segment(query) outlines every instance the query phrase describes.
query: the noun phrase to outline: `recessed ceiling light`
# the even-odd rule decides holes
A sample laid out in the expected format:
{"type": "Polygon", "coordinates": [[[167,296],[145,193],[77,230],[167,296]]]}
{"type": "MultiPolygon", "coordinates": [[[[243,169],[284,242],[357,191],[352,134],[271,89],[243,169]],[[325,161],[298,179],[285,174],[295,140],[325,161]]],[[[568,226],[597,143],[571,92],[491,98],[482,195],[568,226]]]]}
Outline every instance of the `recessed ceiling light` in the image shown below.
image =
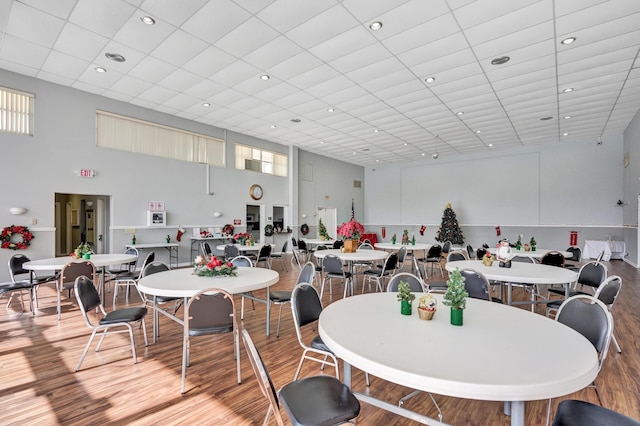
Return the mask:
{"type": "Polygon", "coordinates": [[[477,134],[479,134],[483,131],[481,130],[476,130],[475,133],[477,134]]]}
{"type": "Polygon", "coordinates": [[[404,141],[403,146],[407,146],[408,144],[409,143],[405,142],[404,141]]]}
{"type": "Polygon", "coordinates": [[[571,116],[567,115],[569,116],[565,116],[564,119],[570,119],[573,117],[571,116]]]}
{"type": "Polygon", "coordinates": [[[503,57],[494,58],[491,62],[492,65],[501,65],[507,63],[510,59],[510,57],[506,56],[501,56],[503,57]]]}
{"type": "Polygon", "coordinates": [[[376,129],[372,132],[377,133],[381,132],[380,131],[379,129],[376,129]]]}
{"type": "Polygon", "coordinates": [[[424,80],[429,83],[430,83],[435,81],[435,77],[428,77],[424,80]]]}
{"type": "Polygon", "coordinates": [[[571,88],[566,88],[564,89],[563,90],[564,93],[572,92],[575,89],[571,88]]]}
{"type": "Polygon", "coordinates": [[[547,121],[552,119],[554,117],[548,116],[540,118],[541,121],[547,121]]]}
{"type": "Polygon", "coordinates": [[[422,152],[424,153],[421,153],[421,156],[426,156],[426,153],[422,152]]]}
{"type": "Polygon", "coordinates": [[[290,120],[292,123],[300,123],[301,121],[302,120],[298,118],[295,118],[290,120]]]}
{"type": "Polygon", "coordinates": [[[369,26],[372,30],[376,31],[382,28],[383,24],[382,23],[378,21],[373,21],[369,26]]]}
{"type": "Polygon", "coordinates": [[[205,107],[209,107],[212,105],[208,102],[205,102],[201,105],[205,107]]]}
{"type": "Polygon", "coordinates": [[[271,129],[275,129],[277,126],[273,124],[271,125],[270,126],[271,129]]]}
{"type": "Polygon", "coordinates": [[[139,18],[142,22],[148,25],[153,25],[156,23],[155,19],[149,16],[143,16],[139,18]]]}
{"type": "Polygon", "coordinates": [[[95,70],[96,71],[100,73],[105,73],[108,71],[104,68],[99,66],[94,68],[95,70]]]}
{"type": "Polygon", "coordinates": [[[327,112],[334,112],[335,110],[334,108],[330,107],[331,108],[327,108],[327,112]]]}
{"type": "Polygon", "coordinates": [[[118,62],[125,62],[125,57],[120,54],[114,53],[107,53],[109,52],[105,53],[105,57],[106,57],[111,60],[118,62]]]}
{"type": "Polygon", "coordinates": [[[326,142],[324,141],[320,141],[320,144],[324,144],[326,142]]]}
{"type": "Polygon", "coordinates": [[[563,136],[569,136],[569,133],[563,133],[563,136]]]}
{"type": "Polygon", "coordinates": [[[491,143],[487,146],[492,147],[493,147],[493,144],[491,143]]]}
{"type": "Polygon", "coordinates": [[[456,112],[456,115],[460,115],[459,116],[464,114],[464,112],[462,111],[458,111],[460,112],[456,112]]]}
{"type": "Polygon", "coordinates": [[[439,154],[438,152],[434,152],[436,153],[432,154],[432,158],[434,159],[438,159],[439,158],[439,154]]]}
{"type": "Polygon", "coordinates": [[[357,154],[354,150],[352,154],[354,155],[358,155],[357,154]]]}
{"type": "Polygon", "coordinates": [[[574,37],[570,37],[561,41],[561,44],[567,45],[572,43],[576,41],[576,38],[574,37]]]}
{"type": "Polygon", "coordinates": [[[376,161],[377,164],[379,161],[379,159],[374,160],[376,161]]]}
{"type": "Polygon", "coordinates": [[[260,79],[265,80],[265,81],[270,79],[270,76],[265,74],[264,74],[260,76],[260,79]]]}

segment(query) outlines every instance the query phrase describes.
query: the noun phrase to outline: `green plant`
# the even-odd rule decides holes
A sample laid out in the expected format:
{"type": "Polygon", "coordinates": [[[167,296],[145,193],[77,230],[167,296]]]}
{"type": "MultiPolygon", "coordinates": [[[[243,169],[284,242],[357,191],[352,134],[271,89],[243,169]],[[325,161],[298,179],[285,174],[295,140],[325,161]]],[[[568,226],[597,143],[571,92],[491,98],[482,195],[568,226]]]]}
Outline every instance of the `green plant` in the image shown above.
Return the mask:
{"type": "Polygon", "coordinates": [[[85,242],[79,244],[74,251],[74,256],[75,258],[79,258],[83,257],[84,254],[93,252],[90,246],[90,245],[85,242]]]}
{"type": "Polygon", "coordinates": [[[537,243],[534,237],[532,236],[530,241],[530,245],[533,247],[534,247],[538,244],[537,243]]]}
{"type": "Polygon", "coordinates": [[[321,240],[329,240],[330,238],[326,227],[322,221],[322,219],[319,219],[318,224],[318,235],[321,240]]]}
{"type": "Polygon", "coordinates": [[[405,301],[410,302],[414,300],[416,295],[412,293],[410,288],[409,283],[402,281],[401,280],[398,286],[397,300],[400,301],[405,301]]]}
{"type": "Polygon", "coordinates": [[[468,296],[468,293],[465,288],[464,283],[465,279],[461,274],[459,268],[457,268],[451,273],[447,283],[447,289],[443,298],[443,304],[452,308],[453,309],[466,309],[466,300],[468,296]]]}

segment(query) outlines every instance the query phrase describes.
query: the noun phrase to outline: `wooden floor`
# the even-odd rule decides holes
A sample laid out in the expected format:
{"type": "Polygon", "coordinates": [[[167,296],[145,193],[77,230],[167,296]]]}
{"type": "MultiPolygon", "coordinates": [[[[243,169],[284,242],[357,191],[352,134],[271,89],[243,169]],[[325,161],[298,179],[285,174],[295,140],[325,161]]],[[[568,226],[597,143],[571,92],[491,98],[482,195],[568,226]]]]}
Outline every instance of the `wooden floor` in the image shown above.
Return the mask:
{"type": "MultiPolygon", "coordinates": [[[[55,291],[47,287],[40,290],[40,309],[35,316],[21,312],[20,304],[15,299],[7,310],[5,298],[0,306],[0,425],[70,425],[81,424],[148,425],[152,424],[237,425],[261,424],[267,409],[267,402],[260,392],[243,347],[241,348],[242,384],[237,385],[231,335],[195,338],[192,345],[191,362],[187,375],[187,393],[183,396],[180,391],[182,328],[162,316],[160,341],[145,348],[140,330],[135,331],[139,363],[133,364],[126,335],[108,335],[100,353],[90,350],[79,373],[73,371],[90,334],[75,304],[64,298],[62,322],[55,319],[55,291]]],[[[623,280],[622,292],[614,310],[615,334],[624,351],[619,355],[613,347],[597,380],[604,405],[640,420],[640,289],[638,285],[639,271],[621,261],[607,262],[610,274],[620,275],[623,280]]],[[[250,332],[268,367],[277,388],[291,381],[302,351],[297,342],[288,305],[284,308],[280,337],[276,339],[277,306],[272,312],[272,335],[266,338],[264,324],[265,306],[258,303],[252,311],[250,302],[243,326],[250,332]]],[[[444,421],[456,425],[509,425],[510,419],[502,412],[502,403],[459,399],[436,395],[444,414],[444,421]]],[[[370,388],[366,390],[363,373],[355,371],[354,388],[389,401],[396,401],[411,390],[373,377],[370,388]]],[[[356,422],[361,425],[406,425],[415,423],[362,403],[362,411],[356,422]]],[[[547,401],[534,401],[526,403],[526,424],[544,425],[547,401]]],[[[435,417],[436,413],[427,395],[421,394],[406,403],[407,408],[435,417]]],[[[273,288],[290,289],[298,271],[283,272],[279,263],[274,267],[281,272],[281,281],[273,288]]],[[[566,397],[598,402],[594,390],[586,389],[566,397]]],[[[478,368],[500,369],[500,360],[478,360],[478,368]]],[[[302,375],[320,374],[317,366],[307,362],[302,375]]],[[[539,362],[552,364],[553,358],[539,362]]],[[[342,292],[335,288],[334,298],[342,292]]],[[[123,294],[119,306],[125,306],[123,294]]],[[[325,306],[331,301],[325,294],[325,306]]],[[[150,320],[146,327],[151,335],[150,320]]],[[[559,400],[553,400],[554,410],[559,400]]]]}

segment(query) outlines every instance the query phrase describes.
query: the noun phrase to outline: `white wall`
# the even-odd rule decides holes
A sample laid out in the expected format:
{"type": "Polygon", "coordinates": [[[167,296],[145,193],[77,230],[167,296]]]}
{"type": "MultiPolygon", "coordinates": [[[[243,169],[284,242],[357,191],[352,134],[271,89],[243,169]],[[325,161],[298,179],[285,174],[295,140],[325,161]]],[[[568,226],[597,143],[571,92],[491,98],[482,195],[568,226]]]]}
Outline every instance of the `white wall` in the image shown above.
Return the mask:
{"type": "Polygon", "coordinates": [[[615,204],[623,195],[622,175],[623,140],[621,136],[603,138],[604,143],[600,146],[594,141],[575,141],[504,152],[425,161],[401,165],[367,168],[365,172],[366,187],[365,196],[366,223],[369,229],[380,234],[380,227],[387,226],[387,241],[394,232],[400,234],[405,228],[420,241],[433,242],[446,204],[450,202],[467,241],[476,247],[486,241],[492,245],[498,238],[506,237],[515,240],[520,232],[528,240],[534,233],[540,247],[563,249],[569,246],[569,231],[579,231],[579,246],[587,239],[623,238],[622,218],[623,210],[615,204]],[[420,225],[425,225],[427,229],[423,237],[418,234],[420,225]],[[496,236],[496,225],[501,227],[501,237],[496,236]]]}
{"type": "Polygon", "coordinates": [[[638,249],[638,217],[639,211],[638,198],[640,195],[640,147],[638,146],[640,141],[640,113],[638,111],[624,133],[624,152],[629,154],[629,165],[623,169],[624,195],[622,199],[625,203],[623,207],[623,222],[624,226],[623,233],[630,259],[633,259],[636,265],[640,265],[640,252],[638,249]]]}

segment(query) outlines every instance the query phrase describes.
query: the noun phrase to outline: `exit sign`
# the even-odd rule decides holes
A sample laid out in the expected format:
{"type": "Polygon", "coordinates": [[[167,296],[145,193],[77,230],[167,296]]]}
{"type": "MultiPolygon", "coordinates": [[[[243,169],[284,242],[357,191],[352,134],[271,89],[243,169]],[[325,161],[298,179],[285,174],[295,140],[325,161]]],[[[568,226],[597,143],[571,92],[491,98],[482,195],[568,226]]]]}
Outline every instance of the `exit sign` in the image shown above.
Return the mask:
{"type": "Polygon", "coordinates": [[[98,174],[93,170],[91,169],[81,169],[78,171],[78,175],[81,177],[93,178],[93,177],[98,174]]]}

